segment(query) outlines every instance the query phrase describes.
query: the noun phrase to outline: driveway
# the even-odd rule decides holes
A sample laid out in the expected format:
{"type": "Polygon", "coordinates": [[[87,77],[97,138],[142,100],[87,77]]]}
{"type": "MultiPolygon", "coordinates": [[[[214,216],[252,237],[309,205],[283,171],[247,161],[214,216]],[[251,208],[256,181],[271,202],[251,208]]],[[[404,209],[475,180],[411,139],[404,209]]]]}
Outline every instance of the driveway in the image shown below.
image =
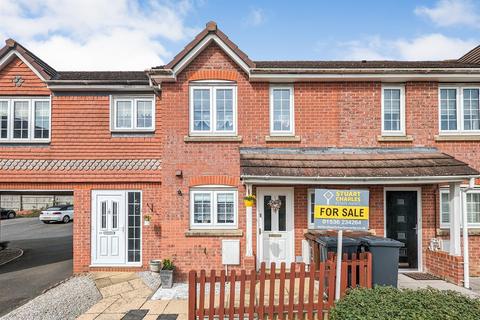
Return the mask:
{"type": "Polygon", "coordinates": [[[0,221],[0,241],[10,241],[9,247],[17,247],[24,250],[24,255],[14,261],[0,267],[0,317],[40,294],[46,289],[72,275],[73,260],[72,249],[72,223],[66,224],[44,224],[36,218],[16,218],[18,219],[0,221]]]}

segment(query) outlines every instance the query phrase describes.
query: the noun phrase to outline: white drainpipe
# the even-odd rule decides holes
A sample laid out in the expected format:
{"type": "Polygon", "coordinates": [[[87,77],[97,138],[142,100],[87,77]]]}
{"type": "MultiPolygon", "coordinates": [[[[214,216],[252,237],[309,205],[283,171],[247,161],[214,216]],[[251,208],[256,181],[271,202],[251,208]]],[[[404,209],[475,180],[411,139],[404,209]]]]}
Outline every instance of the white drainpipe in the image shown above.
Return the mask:
{"type": "MultiPolygon", "coordinates": [[[[470,278],[469,271],[469,250],[468,227],[468,220],[467,211],[464,205],[466,198],[462,202],[462,215],[463,229],[462,227],[463,235],[463,251],[464,265],[463,263],[464,271],[464,287],[468,289],[471,287],[469,282],[470,278]]],[[[470,178],[468,187],[464,191],[464,197],[466,197],[467,191],[474,189],[475,183],[475,178],[470,178]]]]}

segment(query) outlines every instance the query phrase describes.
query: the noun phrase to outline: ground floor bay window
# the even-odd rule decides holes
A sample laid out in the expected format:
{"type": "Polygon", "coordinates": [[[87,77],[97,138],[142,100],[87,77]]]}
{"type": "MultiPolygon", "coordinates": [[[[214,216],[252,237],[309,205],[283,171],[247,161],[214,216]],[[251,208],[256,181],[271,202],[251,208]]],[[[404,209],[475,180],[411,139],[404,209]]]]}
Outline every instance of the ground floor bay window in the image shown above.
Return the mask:
{"type": "Polygon", "coordinates": [[[100,190],[94,190],[92,193],[92,223],[91,227],[92,231],[92,266],[120,266],[125,265],[140,266],[142,262],[141,246],[142,234],[142,223],[141,191],[100,190]]]}

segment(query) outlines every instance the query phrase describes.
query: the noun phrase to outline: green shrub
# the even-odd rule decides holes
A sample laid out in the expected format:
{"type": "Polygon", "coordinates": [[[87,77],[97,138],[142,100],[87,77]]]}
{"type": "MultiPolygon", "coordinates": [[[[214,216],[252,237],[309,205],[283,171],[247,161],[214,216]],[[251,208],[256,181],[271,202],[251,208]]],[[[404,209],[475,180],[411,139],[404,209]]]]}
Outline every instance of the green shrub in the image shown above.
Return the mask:
{"type": "Polygon", "coordinates": [[[337,303],[331,311],[331,315],[330,320],[388,320],[392,319],[399,320],[451,320],[455,319],[470,320],[476,320],[480,319],[480,300],[467,297],[457,292],[451,291],[442,291],[430,288],[426,289],[412,290],[407,289],[402,290],[391,287],[378,286],[372,289],[360,288],[349,290],[346,296],[337,303]]]}

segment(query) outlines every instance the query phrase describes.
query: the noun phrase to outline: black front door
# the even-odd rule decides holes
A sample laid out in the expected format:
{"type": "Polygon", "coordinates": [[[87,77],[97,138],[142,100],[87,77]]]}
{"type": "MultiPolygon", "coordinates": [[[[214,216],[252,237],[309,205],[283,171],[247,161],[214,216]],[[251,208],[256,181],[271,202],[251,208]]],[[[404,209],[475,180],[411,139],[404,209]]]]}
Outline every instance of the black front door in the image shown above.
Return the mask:
{"type": "Polygon", "coordinates": [[[417,191],[386,191],[386,230],[387,237],[403,242],[406,245],[400,249],[399,268],[418,268],[417,231],[417,191]]]}

